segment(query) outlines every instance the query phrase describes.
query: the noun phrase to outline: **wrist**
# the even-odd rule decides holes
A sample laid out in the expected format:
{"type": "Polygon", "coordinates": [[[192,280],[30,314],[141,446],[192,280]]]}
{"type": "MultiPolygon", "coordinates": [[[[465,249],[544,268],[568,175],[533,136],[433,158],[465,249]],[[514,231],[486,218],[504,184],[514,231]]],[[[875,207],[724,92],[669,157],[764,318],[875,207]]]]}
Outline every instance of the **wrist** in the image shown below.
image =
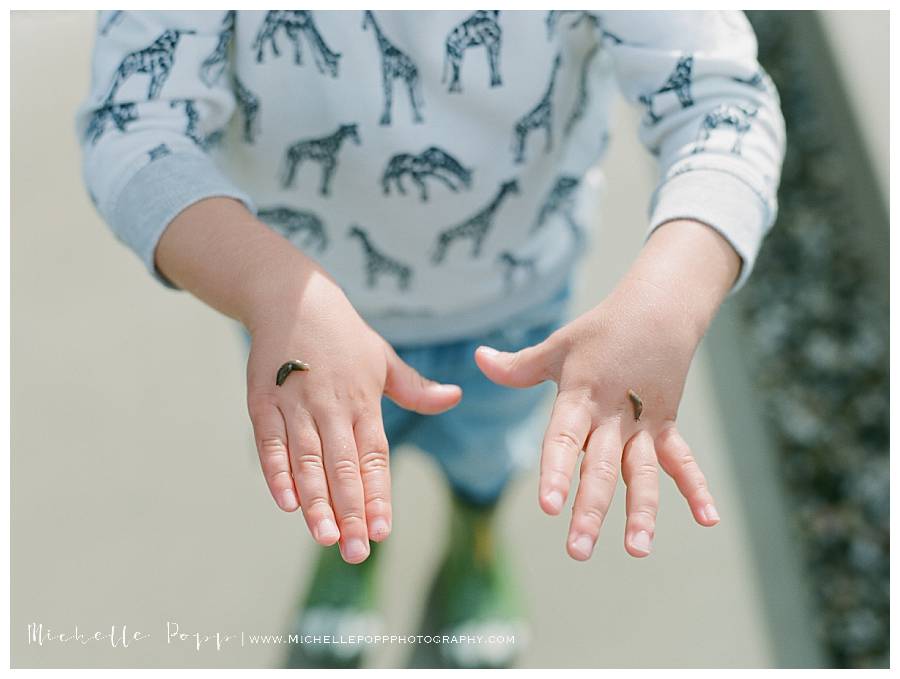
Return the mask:
{"type": "Polygon", "coordinates": [[[236,301],[237,319],[246,326],[252,336],[258,328],[279,324],[285,319],[292,323],[300,318],[307,319],[323,309],[335,308],[347,300],[342,289],[320,264],[261,222],[257,222],[252,237],[247,240],[243,258],[244,269],[240,281],[236,286],[236,301]]]}
{"type": "Polygon", "coordinates": [[[307,323],[317,318],[325,317],[349,302],[340,287],[315,261],[298,251],[299,257],[273,258],[266,267],[257,270],[250,276],[239,300],[237,320],[243,323],[252,337],[262,328],[284,328],[288,325],[295,325],[300,321],[307,323]]]}
{"type": "Polygon", "coordinates": [[[699,342],[737,278],[741,268],[741,258],[721,234],[699,221],[685,219],[666,222],[656,228],[645,244],[640,254],[619,285],[627,286],[639,284],[656,288],[661,298],[659,311],[675,325],[685,325],[688,331],[699,342]]]}

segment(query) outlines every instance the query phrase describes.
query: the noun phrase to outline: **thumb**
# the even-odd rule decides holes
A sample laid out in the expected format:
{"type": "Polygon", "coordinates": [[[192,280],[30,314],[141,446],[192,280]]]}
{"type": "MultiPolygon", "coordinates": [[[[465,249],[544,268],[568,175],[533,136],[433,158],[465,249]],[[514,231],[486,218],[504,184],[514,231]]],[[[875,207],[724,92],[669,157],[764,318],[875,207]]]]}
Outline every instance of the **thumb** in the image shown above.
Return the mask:
{"type": "Polygon", "coordinates": [[[504,386],[520,388],[530,387],[542,382],[553,378],[550,367],[548,346],[545,341],[516,352],[503,352],[484,345],[477,348],[475,355],[476,364],[491,381],[504,386]]]}
{"type": "Polygon", "coordinates": [[[387,365],[387,371],[384,389],[384,393],[398,405],[406,409],[423,414],[438,414],[455,406],[461,400],[462,390],[458,385],[442,384],[426,378],[402,360],[393,348],[385,342],[387,365]]]}

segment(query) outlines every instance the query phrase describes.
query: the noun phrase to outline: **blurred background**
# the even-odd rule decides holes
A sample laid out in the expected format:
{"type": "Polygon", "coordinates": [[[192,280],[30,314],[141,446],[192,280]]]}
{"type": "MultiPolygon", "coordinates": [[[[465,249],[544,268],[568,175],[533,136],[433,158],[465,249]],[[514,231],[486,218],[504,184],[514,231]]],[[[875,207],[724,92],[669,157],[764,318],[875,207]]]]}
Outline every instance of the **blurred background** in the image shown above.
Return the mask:
{"type": "MultiPolygon", "coordinates": [[[[535,500],[536,472],[518,480],[502,501],[502,527],[528,598],[531,627],[522,667],[886,667],[889,649],[888,258],[889,12],[765,12],[747,13],[758,33],[761,62],[778,86],[788,127],[788,149],[779,199],[781,211],[749,284],[725,305],[694,361],[680,413],[683,431],[704,467],[724,521],[712,530],[697,527],[670,480],[664,480],[654,556],[633,560],[622,550],[623,499],[620,491],[592,561],[577,564],[564,554],[565,521],[542,515],[535,500]]],[[[196,648],[189,643],[165,644],[167,621],[188,633],[289,633],[315,547],[300,517],[276,510],[260,475],[245,405],[243,347],[234,323],[185,294],[162,289],[114,238],[95,212],[82,184],[72,115],[88,88],[95,16],[92,12],[13,12],[11,19],[11,287],[11,659],[13,667],[278,667],[287,649],[273,644],[196,648]],[[112,625],[153,635],[129,646],[29,643],[28,625],[37,622],[57,633],[108,631],[112,625]]],[[[581,273],[574,314],[591,307],[610,289],[641,245],[656,166],[635,138],[639,111],[620,103],[604,179],[595,171],[582,209],[598,235],[581,273]]],[[[443,543],[449,498],[436,467],[412,449],[394,456],[395,529],[384,550],[380,580],[386,634],[416,634],[422,600],[443,543]]],[[[412,649],[399,645],[373,646],[371,665],[401,667],[412,649]]]]}

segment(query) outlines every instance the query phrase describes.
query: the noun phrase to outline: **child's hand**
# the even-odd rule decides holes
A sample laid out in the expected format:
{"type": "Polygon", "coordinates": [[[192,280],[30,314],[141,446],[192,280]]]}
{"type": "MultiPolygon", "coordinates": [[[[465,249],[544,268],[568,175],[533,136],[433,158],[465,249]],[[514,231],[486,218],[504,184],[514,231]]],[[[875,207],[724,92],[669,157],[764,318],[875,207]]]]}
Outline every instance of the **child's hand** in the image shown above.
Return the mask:
{"type": "Polygon", "coordinates": [[[335,281],[315,269],[300,287],[276,285],[277,299],[263,296],[258,304],[259,312],[246,322],[253,338],[248,364],[248,404],[263,472],[272,495],[281,509],[292,512],[301,506],[309,529],[317,543],[327,546],[339,541],[343,558],[352,564],[365,560],[369,553],[369,540],[381,541],[389,535],[392,520],[388,448],[381,413],[382,393],[409,410],[431,415],[454,407],[462,397],[460,387],[428,381],[401,360],[391,346],[362,320],[335,281]],[[282,386],[276,386],[276,373],[281,365],[294,358],[308,363],[310,370],[290,373],[282,386]]]}
{"type": "Polygon", "coordinates": [[[696,340],[685,328],[666,292],[641,281],[620,287],[600,305],[564,326],[540,344],[512,354],[503,353],[493,356],[488,348],[480,348],[475,357],[485,374],[495,382],[512,387],[529,387],[548,379],[558,382],[558,394],[544,441],[541,461],[540,504],[545,512],[556,515],[562,510],[579,452],[585,451],[568,539],[568,554],[577,559],[589,559],[614,493],[620,466],[627,486],[626,550],[635,557],[650,553],[658,502],[657,458],[690,503],[695,519],[703,525],[713,525],[719,519],[702,473],[676,428],[675,416],[696,340]],[[636,422],[628,390],[636,391],[643,403],[641,418],[636,422]]]}
{"type": "Polygon", "coordinates": [[[462,398],[459,386],[437,384],[422,377],[399,358],[391,346],[360,318],[337,283],[315,261],[253,216],[242,203],[229,198],[214,197],[195,202],[176,216],[163,233],[155,253],[156,267],[173,283],[246,326],[252,337],[248,368],[248,405],[263,472],[276,503],[286,512],[302,508],[310,532],[319,544],[332,545],[339,539],[343,559],[357,564],[369,555],[368,539],[383,541],[392,527],[388,447],[380,409],[383,393],[405,408],[430,415],[452,408],[462,398]],[[278,369],[291,359],[309,363],[310,371],[290,373],[282,386],[275,386],[278,369]]]}
{"type": "Polygon", "coordinates": [[[585,450],[566,549],[574,559],[589,559],[615,490],[620,467],[627,487],[625,549],[635,558],[650,554],[658,503],[657,459],[689,503],[696,522],[712,527],[720,520],[703,474],[674,422],[691,358],[717,306],[735,278],[740,259],[714,231],[696,222],[678,221],[664,225],[654,233],[632,270],[603,303],[556,331],[542,343],[515,353],[496,352],[483,346],[474,355],[480,368],[494,382],[512,387],[528,387],[549,379],[558,383],[558,394],[543,444],[539,493],[541,509],[554,516],[562,510],[579,453],[585,450]],[[628,391],[633,390],[643,402],[639,421],[628,391]]]}

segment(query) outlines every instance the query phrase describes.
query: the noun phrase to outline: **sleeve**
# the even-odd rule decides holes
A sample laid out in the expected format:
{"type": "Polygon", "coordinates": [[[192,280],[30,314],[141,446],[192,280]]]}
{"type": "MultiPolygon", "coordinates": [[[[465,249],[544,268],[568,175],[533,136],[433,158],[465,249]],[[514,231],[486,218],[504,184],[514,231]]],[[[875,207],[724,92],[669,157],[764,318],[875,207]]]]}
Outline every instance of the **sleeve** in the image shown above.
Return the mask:
{"type": "Polygon", "coordinates": [[[90,92],[76,112],[75,124],[81,147],[83,179],[92,201],[117,238],[134,251],[157,281],[170,288],[179,289],[156,269],[154,259],[155,248],[165,228],[178,213],[201,199],[220,195],[241,200],[254,214],[257,210],[248,196],[223,175],[208,152],[219,139],[236,106],[228,66],[228,49],[234,30],[234,12],[184,11],[118,11],[100,11],[93,53],[90,92]]]}
{"type": "Polygon", "coordinates": [[[644,108],[639,131],[640,140],[658,160],[659,179],[650,201],[647,237],[664,222],[679,218],[697,219],[718,231],[741,257],[742,267],[731,293],[743,286],[750,274],[763,239],[773,225],[777,212],[777,190],[785,148],[785,126],[775,85],[757,61],[757,36],[741,11],[613,11],[599,14],[604,43],[610,52],[618,85],[627,100],[644,108]]]}

